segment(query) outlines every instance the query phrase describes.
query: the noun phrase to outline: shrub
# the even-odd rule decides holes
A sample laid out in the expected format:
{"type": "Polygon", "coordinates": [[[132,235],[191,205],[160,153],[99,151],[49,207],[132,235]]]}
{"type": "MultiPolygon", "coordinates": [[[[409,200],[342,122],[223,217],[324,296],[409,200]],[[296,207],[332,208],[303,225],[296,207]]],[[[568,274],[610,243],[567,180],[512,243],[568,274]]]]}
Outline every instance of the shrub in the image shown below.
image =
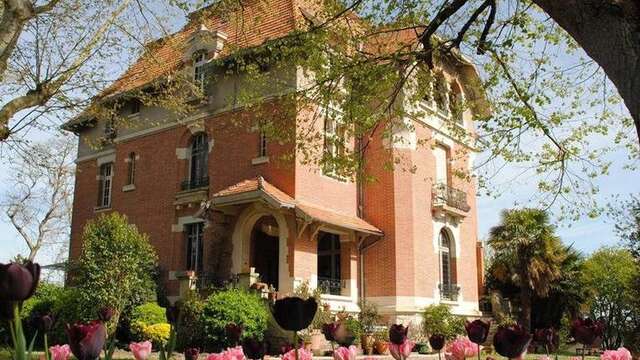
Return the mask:
{"type": "Polygon", "coordinates": [[[465,334],[464,321],[462,317],[451,314],[449,307],[443,304],[439,305],[429,305],[422,313],[424,333],[428,335],[437,334],[443,334],[447,339],[452,339],[459,335],[465,334]]]}
{"type": "Polygon", "coordinates": [[[186,348],[191,347],[202,347],[206,339],[203,321],[203,316],[204,302],[196,292],[191,292],[177,304],[180,309],[180,321],[176,329],[177,334],[177,350],[181,351],[186,348]]]}
{"type": "Polygon", "coordinates": [[[243,337],[255,338],[262,339],[267,327],[268,319],[270,315],[262,299],[255,294],[240,289],[232,288],[215,293],[209,296],[204,305],[202,318],[207,339],[207,344],[216,351],[232,345],[226,338],[225,333],[225,326],[231,322],[238,324],[242,324],[244,328],[243,337]]]}
{"type": "Polygon", "coordinates": [[[166,323],[158,323],[150,325],[142,325],[140,332],[141,340],[148,340],[152,342],[155,346],[164,345],[168,341],[170,334],[170,324],[166,323]]]}
{"type": "MultiPolygon", "coordinates": [[[[95,317],[94,311],[105,306],[110,306],[122,313],[126,308],[136,306],[154,298],[155,292],[154,274],[157,259],[154,249],[149,243],[147,236],[140,233],[134,225],[129,224],[126,217],[117,213],[112,213],[107,215],[103,215],[92,221],[88,222],[84,229],[83,236],[83,247],[82,252],[77,262],[72,269],[72,283],[77,287],[79,299],[83,305],[84,312],[78,314],[83,319],[95,317]]],[[[118,319],[116,316],[112,322],[111,330],[118,319]]]]}
{"type": "MultiPolygon", "coordinates": [[[[63,295],[65,290],[62,286],[56,284],[41,282],[36,289],[34,296],[25,301],[21,310],[21,316],[23,320],[23,324],[26,338],[30,341],[35,333],[37,328],[37,319],[46,314],[54,314],[56,305],[59,300],[63,295]]],[[[8,325],[4,322],[0,322],[0,343],[9,344],[11,340],[9,336],[10,332],[8,325]]],[[[42,347],[42,334],[39,334],[34,344],[36,348],[42,347]]]]}
{"type": "MultiPolygon", "coordinates": [[[[163,324],[167,323],[165,308],[161,307],[156,303],[149,302],[135,307],[129,316],[130,330],[134,340],[139,341],[151,339],[145,332],[145,329],[150,326],[158,324],[163,324]]],[[[168,329],[167,331],[167,337],[168,335],[168,329]]]]}

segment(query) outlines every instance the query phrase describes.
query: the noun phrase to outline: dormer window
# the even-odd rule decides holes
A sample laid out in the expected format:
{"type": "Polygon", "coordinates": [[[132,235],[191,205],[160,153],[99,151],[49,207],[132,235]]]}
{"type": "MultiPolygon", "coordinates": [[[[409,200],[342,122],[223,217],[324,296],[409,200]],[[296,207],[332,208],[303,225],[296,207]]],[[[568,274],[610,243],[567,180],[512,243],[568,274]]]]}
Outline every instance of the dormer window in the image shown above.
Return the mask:
{"type": "Polygon", "coordinates": [[[204,92],[205,84],[205,66],[207,62],[207,54],[206,50],[200,50],[195,52],[193,56],[193,78],[194,82],[199,89],[204,92]]]}

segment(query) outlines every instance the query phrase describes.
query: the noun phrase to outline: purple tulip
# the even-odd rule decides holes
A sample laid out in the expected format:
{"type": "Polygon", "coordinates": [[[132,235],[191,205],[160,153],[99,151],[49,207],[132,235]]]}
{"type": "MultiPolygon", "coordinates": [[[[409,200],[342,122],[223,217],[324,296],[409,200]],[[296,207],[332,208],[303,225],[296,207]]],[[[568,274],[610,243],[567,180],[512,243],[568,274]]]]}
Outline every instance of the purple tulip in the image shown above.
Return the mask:
{"type": "Polygon", "coordinates": [[[112,319],[115,314],[116,310],[111,307],[102,307],[98,312],[98,319],[104,322],[108,322],[112,319]]]}
{"type": "Polygon", "coordinates": [[[310,298],[306,300],[296,297],[289,297],[275,301],[273,316],[280,327],[285,330],[292,331],[298,331],[307,328],[311,323],[317,311],[317,304],[314,298],[310,298]]]}
{"type": "Polygon", "coordinates": [[[479,319],[472,322],[465,322],[465,327],[469,340],[474,343],[480,345],[486,342],[489,332],[490,326],[490,322],[485,322],[479,319]]]}
{"type": "Polygon", "coordinates": [[[50,331],[53,326],[54,322],[54,317],[50,314],[46,314],[37,318],[37,326],[39,330],[40,331],[44,333],[50,331]]]}
{"type": "Polygon", "coordinates": [[[185,360],[197,360],[199,356],[200,352],[201,351],[197,348],[188,348],[184,350],[184,356],[185,360]]]}
{"type": "Polygon", "coordinates": [[[392,324],[389,330],[389,340],[394,344],[398,345],[402,345],[405,341],[407,339],[408,331],[409,329],[401,324],[392,324]]]}
{"type": "Polygon", "coordinates": [[[503,356],[512,359],[518,358],[525,353],[532,339],[531,335],[522,327],[518,325],[512,325],[510,326],[500,326],[493,338],[493,344],[496,351],[503,356]]]}
{"type": "Polygon", "coordinates": [[[584,319],[577,319],[572,322],[570,334],[572,336],[580,343],[586,345],[592,345],[597,339],[603,335],[605,328],[604,322],[600,321],[595,321],[589,318],[584,319]]]}
{"type": "Polygon", "coordinates": [[[430,336],[429,337],[429,343],[432,349],[436,351],[439,351],[444,347],[445,343],[445,336],[440,334],[434,334],[430,336]]]}
{"type": "Polygon", "coordinates": [[[40,276],[40,266],[30,261],[23,265],[16,263],[0,264],[0,301],[8,301],[19,302],[29,299],[34,293],[38,284],[40,276]]]}
{"type": "Polygon", "coordinates": [[[239,343],[242,336],[243,330],[243,326],[234,323],[230,323],[225,326],[225,330],[226,336],[229,340],[234,346],[238,344],[239,343]]]}
{"type": "Polygon", "coordinates": [[[533,340],[537,343],[546,346],[548,350],[552,350],[556,349],[559,344],[559,336],[557,332],[552,328],[545,328],[543,329],[537,329],[534,331],[533,340]]]}
{"type": "Polygon", "coordinates": [[[74,356],[79,360],[94,360],[98,358],[105,344],[107,335],[105,326],[101,321],[95,320],[86,324],[80,323],[76,323],[72,325],[67,325],[67,333],[69,345],[74,356]]]}
{"type": "Polygon", "coordinates": [[[178,305],[174,305],[166,308],[166,317],[168,322],[173,325],[176,325],[178,321],[180,314],[180,309],[178,305]]]}
{"type": "Polygon", "coordinates": [[[252,360],[257,360],[263,358],[266,352],[266,348],[265,343],[256,339],[252,338],[245,338],[242,343],[242,348],[246,358],[252,360]]]}
{"type": "Polygon", "coordinates": [[[329,323],[323,324],[322,329],[322,333],[327,341],[334,342],[335,340],[335,333],[339,325],[335,322],[331,323],[329,323]]]}

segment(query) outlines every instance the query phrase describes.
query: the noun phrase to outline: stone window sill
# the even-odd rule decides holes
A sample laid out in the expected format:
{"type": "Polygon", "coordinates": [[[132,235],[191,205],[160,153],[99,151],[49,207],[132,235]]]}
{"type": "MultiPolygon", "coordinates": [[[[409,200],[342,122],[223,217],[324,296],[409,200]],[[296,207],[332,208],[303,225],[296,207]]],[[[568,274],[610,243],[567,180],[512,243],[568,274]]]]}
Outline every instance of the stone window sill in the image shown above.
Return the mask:
{"type": "Polygon", "coordinates": [[[110,205],[108,206],[98,206],[94,207],[94,212],[103,212],[111,210],[111,206],[110,205]]]}
{"type": "Polygon", "coordinates": [[[252,159],[252,165],[258,165],[262,164],[269,163],[269,156],[261,156],[263,157],[259,157],[252,159]]]}
{"type": "Polygon", "coordinates": [[[129,192],[135,190],[136,188],[135,184],[131,184],[123,186],[122,191],[125,192],[129,192]]]}

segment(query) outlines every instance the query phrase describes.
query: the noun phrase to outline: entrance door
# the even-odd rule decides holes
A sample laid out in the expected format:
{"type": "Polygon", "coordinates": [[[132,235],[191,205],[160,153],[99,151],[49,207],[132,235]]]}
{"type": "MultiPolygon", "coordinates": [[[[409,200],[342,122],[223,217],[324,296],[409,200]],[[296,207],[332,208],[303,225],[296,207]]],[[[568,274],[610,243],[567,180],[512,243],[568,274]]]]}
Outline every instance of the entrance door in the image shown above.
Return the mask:
{"type": "Polygon", "coordinates": [[[251,252],[251,265],[260,276],[261,281],[278,289],[279,283],[279,237],[268,234],[261,229],[265,227],[265,222],[258,221],[252,233],[251,252]]]}

